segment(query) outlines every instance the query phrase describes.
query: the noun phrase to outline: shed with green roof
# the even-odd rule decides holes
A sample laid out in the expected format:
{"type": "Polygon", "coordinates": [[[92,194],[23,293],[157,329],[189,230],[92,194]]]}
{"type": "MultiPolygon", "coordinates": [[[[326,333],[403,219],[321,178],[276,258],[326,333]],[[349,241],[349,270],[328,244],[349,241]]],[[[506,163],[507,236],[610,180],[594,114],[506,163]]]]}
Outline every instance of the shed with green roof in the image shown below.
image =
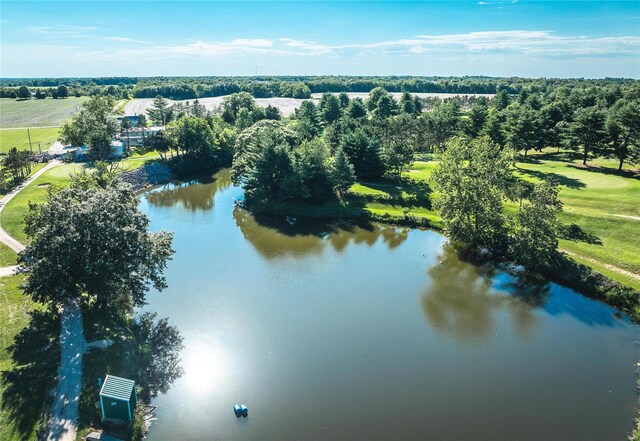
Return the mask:
{"type": "Polygon", "coordinates": [[[126,422],[132,421],[134,412],[137,402],[137,397],[135,381],[128,379],[111,375],[107,375],[101,388],[99,396],[103,420],[126,422]]]}

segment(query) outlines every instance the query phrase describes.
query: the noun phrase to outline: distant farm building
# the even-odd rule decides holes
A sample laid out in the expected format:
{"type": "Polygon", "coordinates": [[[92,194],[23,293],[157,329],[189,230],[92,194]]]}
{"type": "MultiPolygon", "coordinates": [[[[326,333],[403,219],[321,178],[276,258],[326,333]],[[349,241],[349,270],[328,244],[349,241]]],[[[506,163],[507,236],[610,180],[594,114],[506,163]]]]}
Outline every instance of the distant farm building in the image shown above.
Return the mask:
{"type": "Polygon", "coordinates": [[[99,396],[103,421],[120,422],[128,422],[132,421],[135,408],[137,404],[137,397],[135,381],[111,375],[107,375],[101,388],[99,396]]]}

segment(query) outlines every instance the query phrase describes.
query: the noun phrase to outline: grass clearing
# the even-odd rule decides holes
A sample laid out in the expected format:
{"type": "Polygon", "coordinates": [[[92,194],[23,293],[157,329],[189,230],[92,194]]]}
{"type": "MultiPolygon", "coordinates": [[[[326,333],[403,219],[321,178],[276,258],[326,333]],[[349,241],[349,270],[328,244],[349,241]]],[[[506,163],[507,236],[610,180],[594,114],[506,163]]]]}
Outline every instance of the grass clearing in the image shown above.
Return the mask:
{"type": "Polygon", "coordinates": [[[28,210],[29,202],[40,203],[45,201],[47,192],[47,188],[51,185],[55,185],[63,187],[69,185],[70,181],[70,174],[80,172],[82,168],[82,164],[66,164],[52,168],[36,179],[9,201],[3,210],[0,221],[0,225],[12,236],[20,242],[26,242],[27,238],[23,231],[23,223],[24,217],[28,210]]]}
{"type": "MultiPolygon", "coordinates": [[[[30,320],[29,312],[40,307],[23,294],[20,285],[24,279],[24,274],[0,278],[0,327],[0,374],[4,380],[5,372],[11,372],[15,367],[10,354],[7,349],[14,343],[15,336],[29,324],[30,320]]],[[[32,418],[18,421],[12,416],[10,407],[2,402],[6,386],[4,381],[0,381],[0,439],[4,441],[20,441],[28,439],[36,439],[35,435],[37,420],[32,418]]]]}
{"type": "Polygon", "coordinates": [[[160,159],[160,155],[157,152],[153,151],[147,153],[141,154],[135,153],[119,162],[119,167],[124,171],[132,171],[137,169],[141,167],[147,163],[160,159]]]}
{"type": "MultiPolygon", "coordinates": [[[[30,150],[29,139],[26,128],[20,128],[16,129],[0,129],[0,153],[7,153],[11,148],[15,147],[19,150],[30,150]]],[[[44,153],[58,138],[59,134],[59,128],[54,127],[50,128],[33,128],[29,129],[34,154],[39,152],[39,146],[44,153]]]]}
{"type": "Polygon", "coordinates": [[[17,264],[17,253],[10,248],[6,245],[0,241],[0,267],[12,266],[17,264]]]}
{"type": "Polygon", "coordinates": [[[564,205],[563,210],[558,219],[567,227],[560,242],[560,248],[568,252],[574,259],[599,271],[613,279],[639,290],[640,287],[640,238],[640,179],[631,172],[621,175],[614,172],[617,167],[616,161],[601,159],[597,162],[598,167],[581,168],[578,161],[567,159],[565,154],[561,153],[557,155],[539,155],[517,165],[516,175],[531,182],[538,182],[545,176],[554,176],[562,186],[559,196],[564,205]]]}
{"type": "Polygon", "coordinates": [[[0,128],[37,127],[44,127],[59,126],[64,122],[79,112],[82,104],[90,98],[87,97],[72,97],[64,99],[56,99],[48,98],[41,100],[32,99],[30,100],[18,100],[6,98],[0,99],[0,128]]]}

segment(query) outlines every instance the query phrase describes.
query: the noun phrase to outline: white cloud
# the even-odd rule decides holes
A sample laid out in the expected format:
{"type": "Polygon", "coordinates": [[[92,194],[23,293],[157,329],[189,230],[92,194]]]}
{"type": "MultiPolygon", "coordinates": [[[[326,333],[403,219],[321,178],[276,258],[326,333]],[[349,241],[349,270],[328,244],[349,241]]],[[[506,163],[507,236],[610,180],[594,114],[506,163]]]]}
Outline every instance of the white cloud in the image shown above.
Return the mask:
{"type": "MultiPolygon", "coordinates": [[[[290,38],[281,38],[274,40],[255,38],[243,38],[224,41],[207,41],[199,40],[189,43],[166,46],[143,45],[143,47],[118,45],[107,48],[95,48],[77,53],[78,57],[84,60],[99,60],[103,61],[124,60],[134,61],[143,58],[149,60],[201,58],[226,58],[245,55],[266,56],[291,56],[320,57],[329,55],[345,59],[375,55],[427,55],[435,57],[452,57],[467,60],[474,56],[498,55],[502,57],[515,56],[559,57],[580,56],[585,57],[640,56],[640,36],[620,36],[602,37],[580,36],[562,36],[546,30],[511,30],[507,31],[489,31],[436,35],[418,35],[412,38],[339,45],[332,45],[290,38]]],[[[144,43],[126,37],[98,37],[119,42],[144,43]]]]}
{"type": "Polygon", "coordinates": [[[281,38],[278,40],[286,45],[286,46],[298,49],[302,49],[316,55],[325,54],[331,52],[332,48],[329,46],[321,44],[314,42],[309,42],[301,40],[297,40],[288,38],[281,38]]]}
{"type": "Polygon", "coordinates": [[[224,42],[207,42],[199,40],[191,44],[162,47],[158,49],[168,54],[181,55],[216,56],[232,54],[238,54],[257,53],[261,54],[272,53],[276,53],[279,51],[272,49],[273,41],[265,39],[235,39],[224,42]]]}
{"type": "Polygon", "coordinates": [[[146,44],[150,43],[148,41],[132,39],[128,37],[111,36],[109,37],[103,37],[100,39],[111,41],[121,42],[142,43],[146,44]]]}
{"type": "Polygon", "coordinates": [[[599,37],[581,36],[573,37],[557,35],[550,31],[535,31],[513,30],[511,31],[488,31],[457,34],[431,35],[418,35],[414,38],[354,45],[339,46],[334,49],[359,49],[369,51],[381,50],[394,51],[405,50],[411,53],[447,52],[452,53],[505,52],[524,54],[555,55],[640,55],[640,36],[599,37]]]}
{"type": "Polygon", "coordinates": [[[69,38],[88,37],[97,32],[106,31],[109,29],[96,26],[66,25],[56,25],[54,26],[27,26],[24,28],[29,34],[48,36],[51,38],[69,38]]]}

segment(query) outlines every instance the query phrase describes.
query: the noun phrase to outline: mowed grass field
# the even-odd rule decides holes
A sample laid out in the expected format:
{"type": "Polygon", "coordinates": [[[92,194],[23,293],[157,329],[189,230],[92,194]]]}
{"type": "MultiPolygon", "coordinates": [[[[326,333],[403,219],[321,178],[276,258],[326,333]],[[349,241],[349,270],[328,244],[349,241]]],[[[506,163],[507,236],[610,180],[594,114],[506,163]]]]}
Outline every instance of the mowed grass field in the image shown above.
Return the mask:
{"type": "MultiPolygon", "coordinates": [[[[37,307],[29,297],[25,296],[19,287],[25,275],[15,275],[13,276],[0,278],[0,372],[10,371],[15,367],[7,348],[14,343],[14,337],[29,324],[29,311],[37,307]]],[[[36,439],[36,428],[37,420],[20,427],[12,417],[8,407],[3,406],[2,399],[5,385],[0,380],[0,440],[7,441],[15,441],[29,439],[36,439]]]]}
{"type": "Polygon", "coordinates": [[[0,242],[0,267],[11,266],[16,265],[17,261],[17,254],[13,250],[3,243],[0,242]]]}
{"type": "Polygon", "coordinates": [[[0,128],[5,129],[9,128],[34,127],[57,127],[77,113],[83,103],[89,99],[88,97],[71,97],[64,99],[55,99],[48,98],[41,100],[34,99],[21,101],[6,98],[0,99],[0,128]]]}
{"type": "Polygon", "coordinates": [[[50,169],[31,183],[6,204],[0,216],[0,225],[12,236],[19,241],[25,243],[26,241],[26,236],[23,231],[23,223],[24,217],[28,210],[29,202],[40,203],[45,201],[47,193],[47,188],[51,185],[56,185],[60,187],[68,186],[70,182],[70,174],[75,173],[79,173],[82,169],[82,165],[73,163],[74,164],[66,164],[50,169]]]}
{"type": "Polygon", "coordinates": [[[552,160],[550,156],[542,156],[523,163],[518,163],[516,174],[526,180],[537,182],[544,176],[553,175],[562,186],[559,196],[564,205],[559,219],[567,227],[560,242],[560,248],[576,260],[595,269],[612,278],[640,290],[640,216],[640,173],[627,172],[624,176],[613,173],[617,167],[616,162],[602,159],[593,162],[588,169],[582,168],[579,160],[552,160]]]}
{"type": "MultiPolygon", "coordinates": [[[[11,148],[15,147],[19,150],[30,150],[29,137],[26,128],[18,128],[16,129],[0,129],[0,153],[7,153],[11,148]]],[[[51,128],[30,128],[29,132],[31,139],[31,143],[34,153],[39,153],[39,146],[44,153],[58,138],[59,128],[53,127],[51,128]]]]}
{"type": "MultiPolygon", "coordinates": [[[[592,167],[585,169],[580,166],[580,161],[565,153],[556,155],[550,154],[533,156],[526,162],[519,162],[514,170],[517,177],[533,182],[538,182],[546,176],[554,176],[562,186],[559,196],[564,206],[559,218],[564,227],[563,237],[560,241],[560,249],[576,260],[624,284],[640,290],[640,212],[640,173],[627,172],[623,175],[616,174],[617,164],[613,160],[599,159],[589,163],[592,167]]],[[[436,210],[418,206],[407,207],[381,202],[367,202],[364,208],[378,215],[401,216],[405,214],[428,219],[433,226],[439,226],[441,221],[436,210]]],[[[404,176],[428,183],[433,188],[431,176],[438,163],[427,157],[421,157],[404,176]]],[[[351,188],[356,195],[380,194],[386,196],[406,193],[402,187],[374,185],[359,182],[351,188]]]]}

